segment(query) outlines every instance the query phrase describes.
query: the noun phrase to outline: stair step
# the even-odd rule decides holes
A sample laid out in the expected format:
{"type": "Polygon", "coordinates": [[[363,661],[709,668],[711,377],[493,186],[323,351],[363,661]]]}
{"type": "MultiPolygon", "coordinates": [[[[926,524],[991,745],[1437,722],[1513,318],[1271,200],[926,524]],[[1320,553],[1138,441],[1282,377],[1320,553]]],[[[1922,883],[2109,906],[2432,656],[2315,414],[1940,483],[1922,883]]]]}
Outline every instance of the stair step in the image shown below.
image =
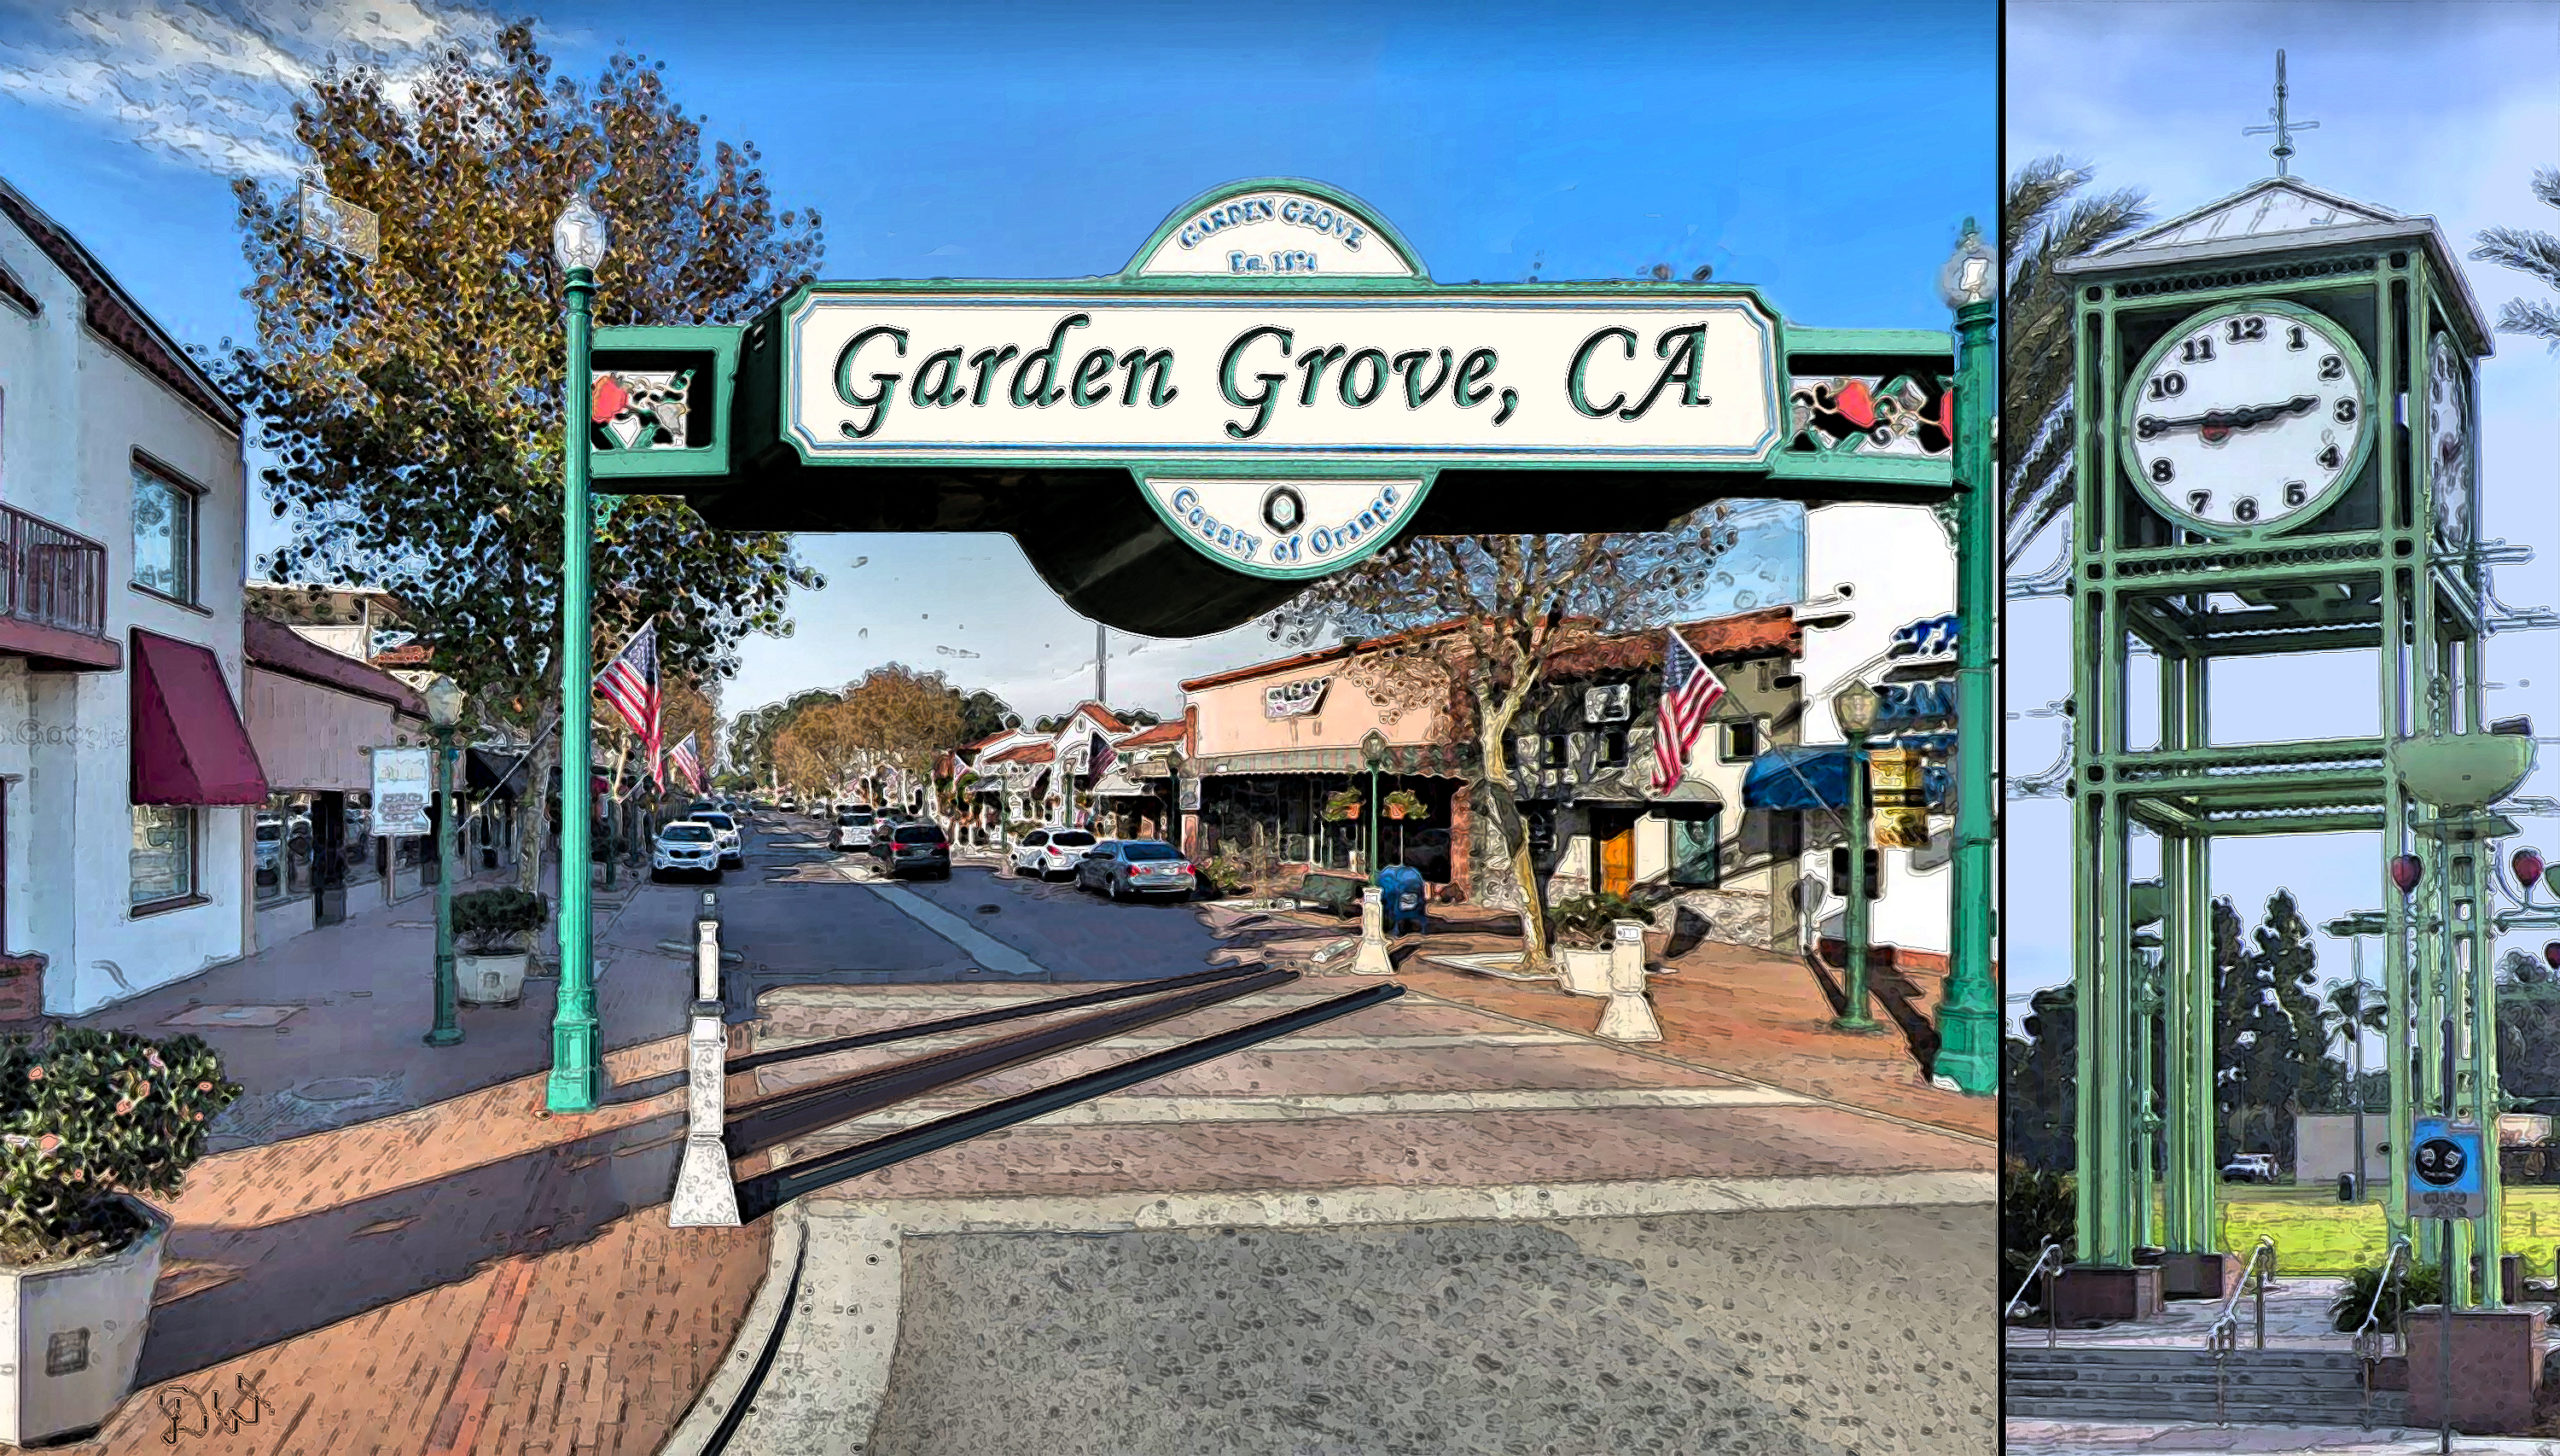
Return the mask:
{"type": "MultiPolygon", "coordinates": [[[[2012,1375],[2003,1379],[2003,1391],[2019,1396],[2054,1397],[2083,1396],[2094,1399],[2144,1400],[2165,1403],[2212,1402],[2217,1388],[2211,1384],[2143,1385],[2063,1379],[2058,1380],[2022,1378],[2012,1375]]],[[[2354,1405],[2362,1402],[2364,1392],[2358,1387],[2313,1389],[2253,1387],[2234,1384],[2226,1391],[2231,1402],[2354,1405]]]]}
{"type": "MultiPolygon", "coordinates": [[[[2011,1397],[2004,1402],[2004,1414],[2013,1418],[2146,1424],[2213,1424],[2220,1414],[2211,1400],[2171,1405],[2155,1402],[2011,1397]]],[[[2226,1412],[2232,1424],[2332,1427],[2361,1425],[2365,1416],[2357,1407],[2336,1410],[2323,1406],[2308,1407],[2232,1402],[2226,1412]]],[[[2371,1417],[2377,1428],[2404,1424],[2405,1410],[2387,1404],[2377,1395],[2371,1417]]]]}

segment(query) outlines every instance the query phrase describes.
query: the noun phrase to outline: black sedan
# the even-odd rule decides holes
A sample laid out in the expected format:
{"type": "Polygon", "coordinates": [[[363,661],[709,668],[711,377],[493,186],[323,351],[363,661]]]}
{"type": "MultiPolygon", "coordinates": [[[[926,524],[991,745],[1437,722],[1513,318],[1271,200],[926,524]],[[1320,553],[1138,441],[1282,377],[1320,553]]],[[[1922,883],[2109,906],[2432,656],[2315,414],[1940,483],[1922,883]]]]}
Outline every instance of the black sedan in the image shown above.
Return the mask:
{"type": "Polygon", "coordinates": [[[884,837],[875,836],[875,842],[886,852],[882,854],[882,871],[891,878],[905,872],[931,872],[936,878],[947,879],[951,876],[950,846],[943,830],[937,824],[918,822],[898,825],[884,837]]]}

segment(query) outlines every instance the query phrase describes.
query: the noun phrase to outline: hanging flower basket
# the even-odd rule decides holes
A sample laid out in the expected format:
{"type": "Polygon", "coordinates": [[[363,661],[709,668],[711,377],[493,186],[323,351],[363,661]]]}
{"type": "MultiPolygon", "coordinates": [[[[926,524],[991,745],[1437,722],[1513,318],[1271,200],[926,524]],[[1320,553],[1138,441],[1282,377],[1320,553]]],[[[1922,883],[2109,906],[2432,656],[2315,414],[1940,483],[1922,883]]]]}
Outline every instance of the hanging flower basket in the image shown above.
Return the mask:
{"type": "Polygon", "coordinates": [[[1396,790],[1387,795],[1382,803],[1387,817],[1394,819],[1420,819],[1428,817],[1428,809],[1418,794],[1408,790],[1396,790]]]}
{"type": "Polygon", "coordinates": [[[1364,795],[1357,789],[1347,789],[1338,792],[1329,797],[1323,809],[1323,818],[1330,822],[1350,821],[1359,819],[1364,795]]]}

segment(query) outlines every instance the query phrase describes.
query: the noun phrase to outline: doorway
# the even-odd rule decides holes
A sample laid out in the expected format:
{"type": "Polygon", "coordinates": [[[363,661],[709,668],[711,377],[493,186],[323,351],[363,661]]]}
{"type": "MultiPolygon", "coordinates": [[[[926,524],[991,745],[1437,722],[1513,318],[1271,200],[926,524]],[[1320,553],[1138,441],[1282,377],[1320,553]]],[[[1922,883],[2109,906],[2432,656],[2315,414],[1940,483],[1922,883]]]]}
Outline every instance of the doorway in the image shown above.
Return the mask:
{"type": "Polygon", "coordinates": [[[314,796],[310,837],[315,926],[340,924],[346,917],[346,858],[342,850],[345,821],[345,793],[337,791],[322,791],[314,796]]]}
{"type": "Polygon", "coordinates": [[[1598,889],[1605,894],[1623,896],[1631,892],[1635,879],[1635,815],[1623,811],[1591,810],[1591,830],[1598,862],[1596,878],[1598,889]]]}

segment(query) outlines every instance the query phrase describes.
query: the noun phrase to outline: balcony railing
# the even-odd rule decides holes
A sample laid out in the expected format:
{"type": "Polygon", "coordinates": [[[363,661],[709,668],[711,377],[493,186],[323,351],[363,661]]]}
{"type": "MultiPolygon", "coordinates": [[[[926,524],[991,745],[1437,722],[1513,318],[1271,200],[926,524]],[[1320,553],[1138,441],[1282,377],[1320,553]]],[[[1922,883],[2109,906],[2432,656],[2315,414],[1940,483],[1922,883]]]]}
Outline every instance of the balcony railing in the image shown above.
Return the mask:
{"type": "Polygon", "coordinates": [[[0,504],[0,551],[0,616],[101,639],[106,633],[106,551],[100,544],[17,509],[0,504]]]}

